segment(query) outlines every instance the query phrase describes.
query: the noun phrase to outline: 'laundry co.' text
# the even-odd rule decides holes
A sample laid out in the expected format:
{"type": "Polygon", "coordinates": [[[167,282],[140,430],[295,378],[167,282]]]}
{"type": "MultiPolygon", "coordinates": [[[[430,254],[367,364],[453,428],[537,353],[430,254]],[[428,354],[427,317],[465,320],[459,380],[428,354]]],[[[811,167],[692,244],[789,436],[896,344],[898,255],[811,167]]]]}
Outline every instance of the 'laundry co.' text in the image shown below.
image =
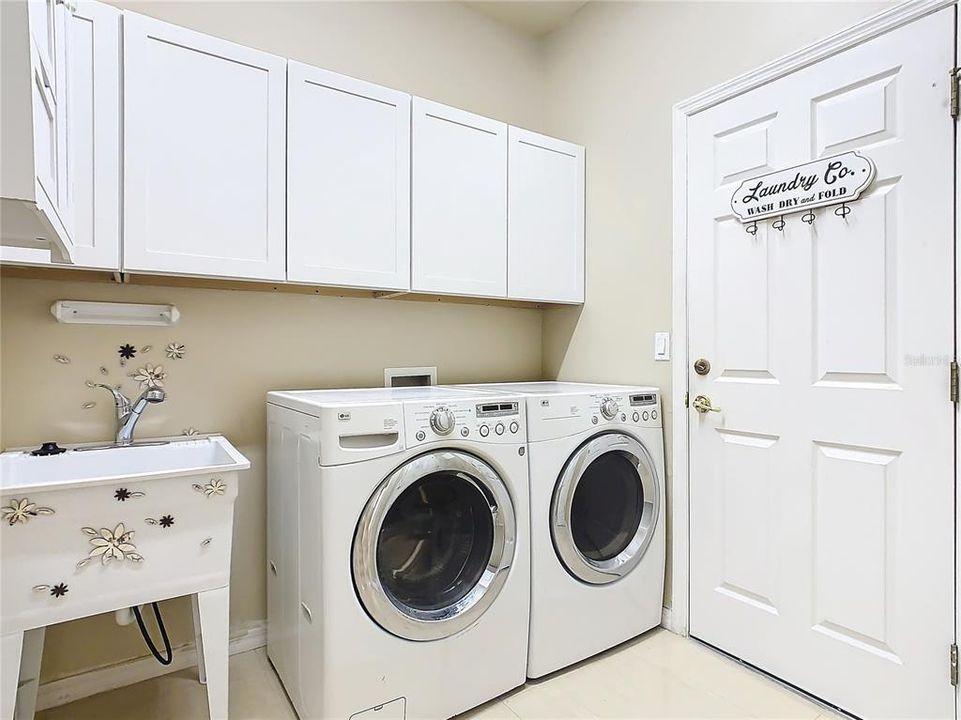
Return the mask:
{"type": "Polygon", "coordinates": [[[752,221],[796,211],[803,208],[813,208],[856,200],[875,178],[875,167],[871,160],[855,152],[848,152],[843,154],[817,160],[799,167],[784,170],[745,180],[737,189],[732,197],[731,206],[734,213],[741,221],[752,221]]]}

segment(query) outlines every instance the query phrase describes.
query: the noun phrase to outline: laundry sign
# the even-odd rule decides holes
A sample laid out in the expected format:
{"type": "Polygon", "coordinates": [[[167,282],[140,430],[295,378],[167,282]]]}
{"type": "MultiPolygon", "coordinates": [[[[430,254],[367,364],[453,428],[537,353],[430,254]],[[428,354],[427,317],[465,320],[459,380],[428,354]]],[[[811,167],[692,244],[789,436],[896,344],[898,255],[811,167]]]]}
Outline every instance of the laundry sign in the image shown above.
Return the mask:
{"type": "Polygon", "coordinates": [[[821,207],[854,201],[870,186],[876,176],[876,168],[872,160],[852,150],[841,154],[816,160],[805,164],[744,180],[733,194],[731,204],[734,215],[743,223],[821,207]]]}

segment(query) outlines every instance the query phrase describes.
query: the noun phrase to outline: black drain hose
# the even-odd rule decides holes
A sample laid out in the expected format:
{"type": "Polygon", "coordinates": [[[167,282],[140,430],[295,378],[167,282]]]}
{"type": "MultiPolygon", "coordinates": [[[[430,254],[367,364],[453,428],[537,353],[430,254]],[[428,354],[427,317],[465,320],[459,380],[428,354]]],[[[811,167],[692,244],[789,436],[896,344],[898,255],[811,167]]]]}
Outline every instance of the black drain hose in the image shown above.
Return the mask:
{"type": "Polygon", "coordinates": [[[151,603],[156,621],[162,637],[165,648],[166,658],[161,655],[152,640],[146,628],[138,606],[134,606],[132,609],[145,642],[151,652],[158,662],[164,665],[169,665],[172,661],[173,657],[169,639],[162,618],[157,602],[151,603]]]}

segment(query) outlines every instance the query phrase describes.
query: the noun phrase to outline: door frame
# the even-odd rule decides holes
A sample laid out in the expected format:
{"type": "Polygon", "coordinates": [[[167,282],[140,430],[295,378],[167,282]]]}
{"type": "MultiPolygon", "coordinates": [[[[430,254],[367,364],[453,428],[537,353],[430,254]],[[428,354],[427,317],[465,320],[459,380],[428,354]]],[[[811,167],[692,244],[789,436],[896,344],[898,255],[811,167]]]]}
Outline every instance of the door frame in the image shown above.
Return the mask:
{"type": "MultiPolygon", "coordinates": [[[[666,610],[663,625],[678,635],[688,636],[690,623],[690,510],[689,439],[690,417],[686,403],[688,383],[687,190],[687,130],[689,117],[707,109],[931,14],[956,4],[956,0],[908,0],[834,34],[700,93],[675,105],[672,112],[673,240],[672,273],[672,321],[674,340],[672,375],[672,496],[670,505],[672,514],[672,607],[666,610]]],[[[958,532],[958,510],[961,506],[961,483],[956,483],[956,510],[955,527],[956,549],[955,638],[961,626],[961,536],[958,532]]],[[[961,335],[961,299],[956,292],[955,344],[961,335]]],[[[957,478],[961,446],[956,429],[955,470],[957,478]]],[[[955,238],[961,237],[961,213],[957,213],[955,238]]],[[[961,277],[961,263],[955,251],[956,277],[961,277]]],[[[955,143],[956,162],[961,164],[961,151],[955,143]]],[[[956,208],[961,200],[956,182],[956,208]]],[[[960,692],[956,687],[956,704],[960,692]]]]}

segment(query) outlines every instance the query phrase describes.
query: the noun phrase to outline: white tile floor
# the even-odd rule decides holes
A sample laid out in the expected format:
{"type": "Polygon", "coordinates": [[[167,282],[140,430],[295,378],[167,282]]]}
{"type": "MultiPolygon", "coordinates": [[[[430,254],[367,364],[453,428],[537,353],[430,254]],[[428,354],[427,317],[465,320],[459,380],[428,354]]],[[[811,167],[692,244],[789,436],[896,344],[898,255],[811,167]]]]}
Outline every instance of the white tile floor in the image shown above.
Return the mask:
{"type": "MultiPolygon", "coordinates": [[[[785,720],[836,720],[839,716],[696,642],[658,629],[583,663],[523,687],[461,716],[458,720],[561,720],[585,718],[757,718],[785,720]]],[[[196,670],[185,670],[39,713],[38,720],[178,720],[207,717],[204,688],[196,680],[196,670]]],[[[231,720],[297,720],[283,691],[262,649],[231,657],[230,696],[231,720]]]]}

